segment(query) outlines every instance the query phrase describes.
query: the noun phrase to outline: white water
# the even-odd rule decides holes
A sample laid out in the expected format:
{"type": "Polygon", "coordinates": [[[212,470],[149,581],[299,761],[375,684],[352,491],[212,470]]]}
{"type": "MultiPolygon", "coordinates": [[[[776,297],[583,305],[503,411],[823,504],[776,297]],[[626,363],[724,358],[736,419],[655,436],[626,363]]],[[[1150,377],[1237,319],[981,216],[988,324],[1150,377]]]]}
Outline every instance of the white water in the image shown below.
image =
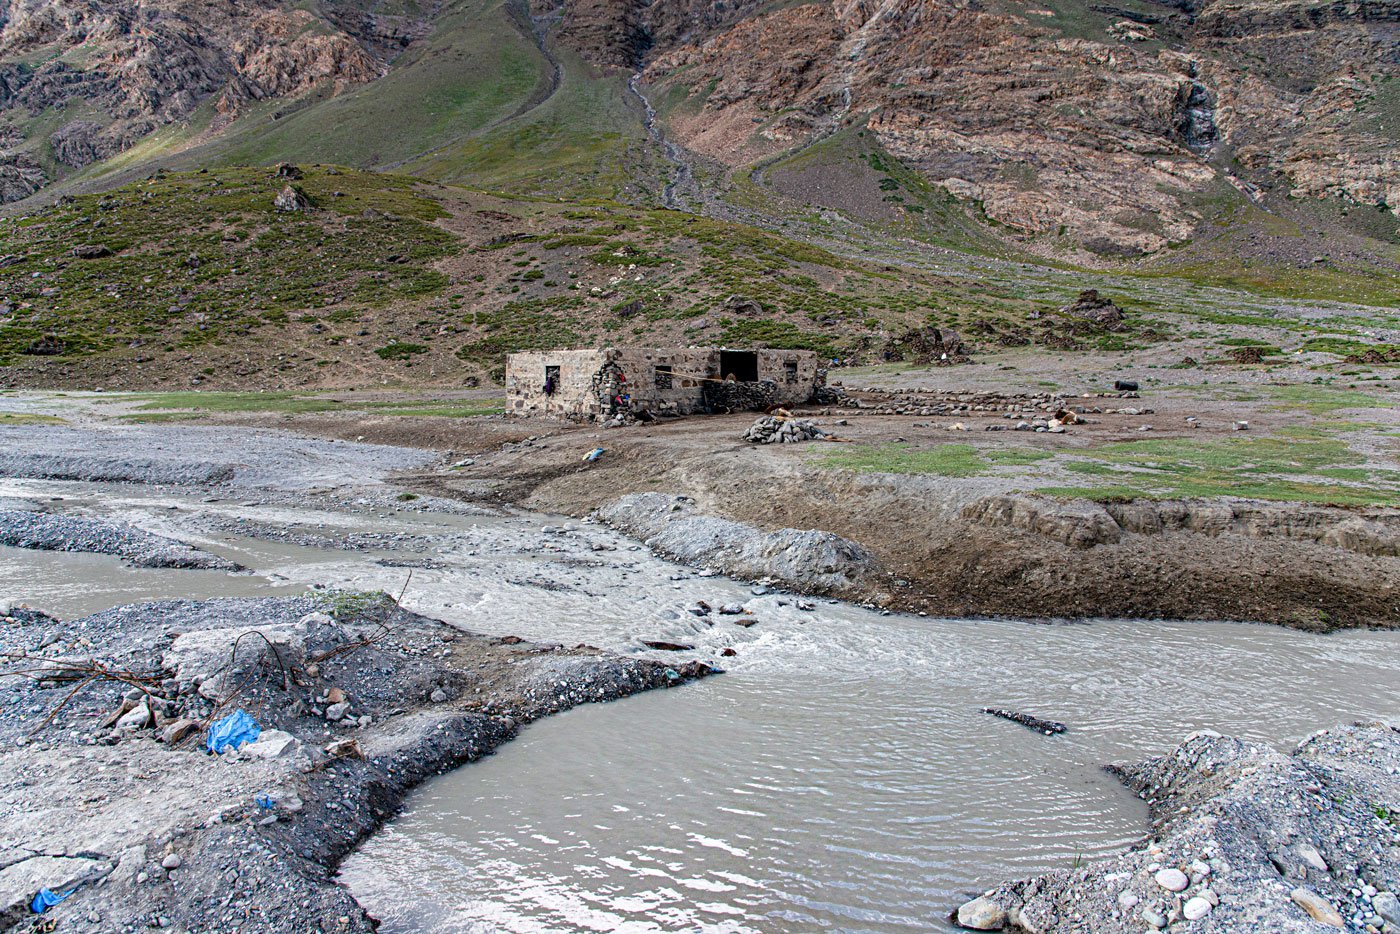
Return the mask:
{"type": "Polygon", "coordinates": [[[804,613],[785,595],[753,596],[748,585],[694,574],[653,558],[607,530],[586,526],[561,534],[540,532],[547,520],[212,504],[58,484],[7,483],[0,494],[67,496],[64,505],[136,520],[256,567],[259,575],[130,570],[110,558],[2,551],[0,592],[70,616],[124,600],[193,594],[298,592],[313,583],[400,591],[409,572],[377,560],[430,559],[439,567],[414,569],[404,604],[476,630],[637,652],[639,638],[692,642],[698,650],[667,657],[719,660],[729,673],[697,684],[548,718],[490,758],[430,783],[410,798],[406,813],[346,861],[342,878],[391,934],[424,931],[906,931],[935,929],[964,895],[999,880],[1105,855],[1132,844],[1145,831],[1143,806],[1099,767],[1162,751],[1200,727],[1282,745],[1314,729],[1400,710],[1399,634],[1358,632],[1321,637],[1271,627],[1222,624],[1101,622],[1055,625],[888,616],[827,601],[804,613]],[[396,546],[351,553],[200,532],[192,514],[216,509],[332,537],[350,532],[401,533],[396,546]],[[1009,706],[1069,723],[1069,734],[1049,738],[979,712],[987,705],[1009,706]],[[760,622],[747,630],[718,615],[705,622],[683,612],[697,598],[715,605],[741,601],[760,622]]]}

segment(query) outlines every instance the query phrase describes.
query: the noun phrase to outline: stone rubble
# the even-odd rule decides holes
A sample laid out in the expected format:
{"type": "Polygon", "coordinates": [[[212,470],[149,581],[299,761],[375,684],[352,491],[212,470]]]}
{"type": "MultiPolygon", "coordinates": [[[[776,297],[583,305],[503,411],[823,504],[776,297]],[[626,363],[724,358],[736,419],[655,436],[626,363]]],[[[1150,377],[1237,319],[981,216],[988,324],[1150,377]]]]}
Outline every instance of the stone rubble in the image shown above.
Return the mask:
{"type": "Polygon", "coordinates": [[[8,673],[27,668],[53,674],[6,679],[7,701],[0,709],[0,930],[33,931],[29,903],[41,888],[74,894],[48,910],[39,922],[70,934],[107,934],[149,930],[367,934],[376,927],[331,872],[351,846],[390,818],[409,789],[434,774],[481,756],[512,737],[521,725],[551,712],[679,683],[713,672],[699,661],[678,665],[475,635],[402,610],[389,597],[328,592],[309,597],[178,601],[118,607],[83,619],[64,622],[23,607],[4,606],[8,673]],[[262,728],[256,740],[213,757],[201,741],[208,723],[236,708],[246,710],[262,728]],[[135,674],[123,682],[99,678],[65,698],[92,663],[135,674]],[[316,712],[333,697],[344,712],[330,719],[316,712]]]}
{"type": "Polygon", "coordinates": [[[1044,934],[1137,934],[1149,930],[1316,934],[1329,929],[1388,934],[1400,928],[1400,826],[1392,809],[1400,797],[1400,731],[1386,724],[1368,723],[1317,732],[1290,754],[1206,731],[1192,734],[1168,754],[1132,766],[1111,768],[1150,805],[1153,838],[1126,854],[1083,867],[1055,871],[1027,880],[1004,884],[964,904],[954,915],[962,928],[1044,934]]]}

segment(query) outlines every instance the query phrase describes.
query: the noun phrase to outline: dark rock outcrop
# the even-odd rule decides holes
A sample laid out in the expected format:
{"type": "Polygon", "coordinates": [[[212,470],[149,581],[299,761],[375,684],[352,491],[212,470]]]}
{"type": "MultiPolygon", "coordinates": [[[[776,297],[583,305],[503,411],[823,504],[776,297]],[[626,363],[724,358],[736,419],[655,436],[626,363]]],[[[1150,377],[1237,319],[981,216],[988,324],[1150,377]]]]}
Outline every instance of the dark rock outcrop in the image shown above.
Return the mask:
{"type": "Polygon", "coordinates": [[[1089,289],[1081,292],[1076,301],[1059,309],[1061,315],[1080,321],[1087,322],[1098,328],[1111,331],[1121,329],[1125,322],[1125,316],[1122,309],[1110,299],[1100,295],[1096,289],[1089,289]]]}
{"type": "MultiPolygon", "coordinates": [[[[240,0],[215,3],[127,1],[101,4],[74,3],[69,0],[43,0],[10,6],[0,17],[0,120],[10,111],[17,126],[42,112],[82,102],[85,116],[54,129],[45,140],[58,164],[76,169],[110,157],[159,127],[191,117],[202,104],[212,101],[217,112],[216,129],[254,102],[298,95],[318,86],[336,90],[381,76],[386,64],[367,43],[310,8],[246,3],[240,0]]],[[[27,197],[49,181],[38,162],[23,151],[0,152],[0,201],[13,201],[27,197]]],[[[369,39],[383,39],[366,27],[369,39]]]]}

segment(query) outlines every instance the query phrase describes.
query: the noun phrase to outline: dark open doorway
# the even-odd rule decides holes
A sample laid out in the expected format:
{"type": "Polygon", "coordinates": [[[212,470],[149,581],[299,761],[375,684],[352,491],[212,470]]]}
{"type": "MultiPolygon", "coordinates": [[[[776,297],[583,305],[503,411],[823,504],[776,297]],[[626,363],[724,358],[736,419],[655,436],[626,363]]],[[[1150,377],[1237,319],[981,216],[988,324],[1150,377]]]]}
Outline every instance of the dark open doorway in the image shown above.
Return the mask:
{"type": "Polygon", "coordinates": [[[720,369],[721,377],[727,380],[731,378],[743,382],[753,382],[758,380],[758,366],[757,353],[750,351],[720,351],[720,369]]]}

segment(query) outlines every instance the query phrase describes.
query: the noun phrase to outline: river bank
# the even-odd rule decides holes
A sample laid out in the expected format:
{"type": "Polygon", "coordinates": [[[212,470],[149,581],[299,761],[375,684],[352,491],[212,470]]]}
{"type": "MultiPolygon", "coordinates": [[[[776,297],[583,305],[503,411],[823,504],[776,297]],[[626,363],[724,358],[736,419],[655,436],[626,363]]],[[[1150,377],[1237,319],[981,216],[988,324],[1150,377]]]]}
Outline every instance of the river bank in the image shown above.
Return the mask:
{"type": "MultiPolygon", "coordinates": [[[[981,367],[868,374],[858,407],[817,408],[806,414],[845,443],[754,445],[741,440],[752,417],[743,414],[662,422],[610,430],[543,419],[381,414],[393,394],[301,401],[236,395],[203,412],[196,393],[167,412],[143,396],[15,397],[16,417],[64,418],[78,425],[177,420],[187,428],[275,427],[341,442],[364,442],[395,453],[396,483],[418,495],[491,509],[510,506],[582,519],[596,512],[625,531],[675,555],[673,520],[717,520],[734,545],[680,557],[740,576],[771,576],[798,590],[931,615],[1066,618],[1222,619],[1274,623],[1309,630],[1396,625],[1400,618],[1400,486],[1392,442],[1400,417],[1384,396],[1325,388],[1251,386],[1257,397],[1245,402],[1242,388],[1179,386],[1142,398],[1053,396],[981,367]],[[844,556],[834,565],[807,547],[780,556],[773,544],[812,529],[844,556]],[[1012,430],[1064,407],[1085,411],[1060,433],[1012,430]],[[673,511],[652,509],[651,494],[673,497],[673,511]],[[827,570],[808,575],[801,570],[815,555],[827,570]]],[[[93,476],[83,450],[70,444],[63,455],[11,449],[0,458],[25,476],[93,476]]],[[[61,426],[32,426],[43,447],[65,437],[61,426]]],[[[275,443],[257,449],[276,464],[275,443]]],[[[323,463],[331,478],[344,471],[323,463]]]]}
{"type": "Polygon", "coordinates": [[[12,606],[5,616],[7,664],[9,697],[0,718],[0,804],[5,844],[0,880],[0,925],[27,929],[31,901],[41,889],[73,894],[48,912],[67,931],[107,932],[145,929],[372,932],[374,924],[332,875],[341,858],[396,811],[405,793],[425,779],[487,754],[535,719],[571,707],[679,684],[708,671],[701,665],[680,666],[475,635],[401,609],[388,598],[331,593],[313,597],[138,604],[67,622],[12,606]],[[209,724],[236,710],[247,710],[262,728],[256,742],[214,757],[205,747],[209,724]]]}
{"type": "Polygon", "coordinates": [[[1362,723],[1315,732],[1289,753],[1209,732],[1193,733],[1167,754],[1115,769],[1127,785],[1151,807],[1152,833],[1147,843],[1122,856],[997,887],[957,910],[959,924],[974,930],[1006,930],[1032,934],[1075,930],[1087,934],[1130,934],[1146,930],[1257,931],[1298,934],[1339,930],[1374,932],[1400,930],[1400,831],[1393,808],[1400,795],[1400,734],[1386,723],[1362,723]]]}
{"type": "MultiPolygon", "coordinates": [[[[303,899],[324,915],[327,930],[360,930],[363,868],[351,877],[353,896],[333,887],[330,872],[354,841],[389,818],[409,786],[499,743],[494,717],[520,724],[559,707],[558,680],[604,698],[686,677],[685,663],[718,662],[732,673],[684,692],[658,725],[625,727],[621,746],[559,720],[568,755],[540,759],[542,772],[603,779],[608,792],[591,824],[611,826],[616,803],[665,831],[654,846],[703,853],[702,864],[750,879],[691,880],[709,900],[645,919],[684,919],[718,900],[743,913],[738,931],[848,922],[881,930],[936,929],[970,885],[1047,871],[1082,853],[1107,858],[1135,841],[1142,820],[1098,766],[1169,745],[1188,731],[1217,728],[1271,744],[1352,715],[1382,716],[1400,702],[1400,686],[1384,661],[1391,634],[1355,632],[1326,638],[1272,628],[1180,623],[1052,626],[894,617],[666,564],[601,524],[501,511],[489,483],[476,485],[475,503],[433,496],[423,476],[461,477],[461,449],[442,467],[432,452],[225,425],[111,425],[6,427],[0,506],[25,526],[80,529],[75,541],[107,555],[25,550],[40,577],[86,562],[96,594],[63,596],[67,625],[27,616],[13,624],[50,655],[80,652],[162,670],[159,701],[171,717],[215,703],[179,673],[182,641],[207,630],[225,641],[202,657],[224,663],[240,630],[254,624],[305,655],[363,642],[383,610],[397,631],[295,689],[306,710],[281,693],[280,667],[247,660],[272,703],[267,721],[296,740],[290,760],[249,757],[226,763],[124,732],[112,747],[93,726],[122,706],[123,690],[103,688],[97,706],[65,708],[49,739],[5,749],[5,826],[23,871],[64,868],[109,879],[54,909],[97,930],[134,904],[129,926],[188,915],[206,926],[278,931],[276,912],[303,899]],[[119,577],[189,575],[189,587],[406,589],[402,609],[326,593],[238,602],[165,603],[103,613],[103,588],[119,577]],[[100,533],[124,525],[258,573],[124,566],[100,533]],[[984,705],[1022,709],[1069,722],[1070,732],[1051,739],[980,713],[984,705]],[[692,812],[685,796],[656,801],[666,776],[719,793],[723,808],[692,812]],[[109,826],[90,784],[125,775],[121,787],[103,791],[140,836],[109,826]],[[367,762],[336,760],[327,779],[316,767],[328,744],[357,738],[367,762]],[[835,874],[869,876],[859,895],[820,899],[835,874]],[[62,789],[60,812],[33,806],[34,774],[62,789]],[[63,820],[74,823],[59,852],[26,844],[63,820]],[[258,805],[265,789],[294,792],[301,811],[258,805]],[[146,802],[169,799],[190,806],[152,824],[146,802]],[[576,748],[581,736],[616,761],[617,775],[576,748]],[[815,807],[832,795],[844,805],[838,832],[815,807]],[[351,709],[327,721],[332,687],[345,691],[351,709]],[[772,765],[740,783],[727,770],[752,762],[772,765]],[[637,799],[617,796],[631,778],[642,782],[637,799]],[[706,842],[675,840],[677,821],[706,842]],[[477,708],[476,686],[503,707],[477,708]],[[713,885],[734,885],[743,896],[713,896],[713,885]],[[540,650],[546,642],[604,647],[540,650]],[[748,834],[773,819],[774,833],[748,834]],[[185,870],[217,865],[208,877],[185,870]]],[[[725,561],[737,537],[749,569],[792,581],[813,567],[859,582],[863,557],[827,537],[734,529],[686,503],[653,493],[621,520],[660,524],[631,530],[671,552],[712,541],[688,557],[707,566],[725,561]]],[[[629,851],[605,852],[604,871],[632,886],[652,875],[629,851]]],[[[470,873],[503,892],[519,883],[486,860],[470,873]]],[[[387,866],[422,867],[395,836],[387,866]]],[[[565,845],[558,877],[571,877],[580,855],[565,845]]],[[[574,881],[608,887],[619,880],[593,869],[574,881]]],[[[32,572],[0,572],[12,594],[32,572]]],[[[28,730],[40,707],[12,707],[28,730]]],[[[581,488],[599,478],[573,464],[581,488]]],[[[1043,929],[1075,931],[1072,918],[1043,929]]],[[[530,800],[552,800],[544,784],[530,800]]]]}
{"type": "MultiPolygon", "coordinates": [[[[680,496],[686,513],[740,524],[763,534],[791,535],[791,530],[821,530],[869,556],[837,577],[822,573],[786,578],[799,589],[930,615],[1066,618],[1224,619],[1273,623],[1317,631],[1357,626],[1391,627],[1400,623],[1400,510],[1393,505],[1351,506],[1235,497],[1059,497],[1035,491],[1064,480],[1043,464],[1062,441],[1037,442],[1026,467],[976,469],[980,450],[996,458],[996,448],[933,449],[934,470],[906,470],[909,419],[891,416],[839,419],[840,411],[816,420],[874,454],[876,469],[834,469],[826,459],[846,457],[847,445],[750,445],[741,438],[750,416],[725,416],[613,431],[541,421],[496,423],[451,438],[456,467],[411,472],[404,478],[414,489],[473,502],[508,504],[582,517],[595,511],[646,541],[665,540],[666,515],[639,508],[638,496],[680,496]],[[596,445],[608,449],[595,463],[582,459],[596,445]],[[956,458],[948,467],[936,466],[942,455],[956,458]],[[956,459],[973,461],[965,471],[956,459]]],[[[357,422],[357,437],[411,442],[409,426],[357,422]]],[[[353,429],[325,417],[305,420],[306,430],[333,436],[353,429]]],[[[714,556],[714,567],[743,575],[752,573],[752,561],[714,556]]],[[[1198,432],[1183,444],[1212,443],[1198,432]]],[[[1089,443],[1116,444],[1116,432],[1089,443]]],[[[946,432],[929,443],[948,445],[946,432]]],[[[1218,443],[1238,445],[1238,434],[1218,443]]]]}
{"type": "Polygon", "coordinates": [[[269,573],[266,561],[328,553],[379,554],[386,579],[433,573],[421,550],[443,544],[442,529],[414,536],[411,512],[394,533],[375,520],[414,506],[464,536],[479,510],[447,502],[423,503],[384,482],[387,472],[425,459],[415,451],[301,439],[275,432],[151,428],[92,430],[28,426],[5,429],[7,494],[0,499],[8,594],[4,608],[6,704],[0,710],[0,927],[29,931],[32,901],[41,890],[73,894],[45,913],[65,930],[100,932],[157,928],[283,932],[374,930],[374,923],[333,876],[344,855],[394,814],[407,791],[432,776],[488,754],[536,719],[575,706],[686,683],[714,670],[698,659],[661,660],[476,633],[405,609],[385,593],[326,589],[313,565],[303,586],[269,573]],[[104,588],[183,588],[210,593],[311,591],[302,595],[109,604],[104,588]],[[205,747],[210,725],[238,709],[249,713],[263,731],[254,744],[214,757],[205,747]],[[26,594],[71,594],[57,602],[78,612],[62,619],[20,603],[26,594]],[[362,530],[327,527],[338,509],[362,530]],[[76,589],[49,575],[77,574],[76,589]],[[231,541],[248,565],[226,557],[231,541]],[[32,554],[39,579],[23,568],[32,554]]]}

